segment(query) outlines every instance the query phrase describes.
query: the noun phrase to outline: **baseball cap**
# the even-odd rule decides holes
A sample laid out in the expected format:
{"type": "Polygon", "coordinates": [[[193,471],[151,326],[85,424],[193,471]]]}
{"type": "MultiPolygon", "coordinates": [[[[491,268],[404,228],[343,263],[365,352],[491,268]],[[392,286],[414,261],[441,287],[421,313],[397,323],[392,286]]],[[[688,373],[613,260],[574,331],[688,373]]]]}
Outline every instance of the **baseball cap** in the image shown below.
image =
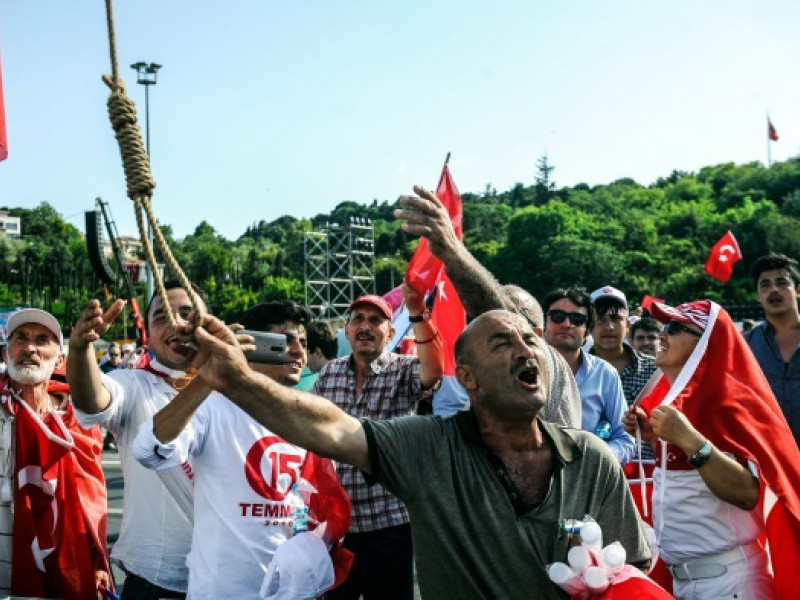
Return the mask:
{"type": "Polygon", "coordinates": [[[22,325],[32,323],[39,324],[45,327],[55,335],[58,341],[59,347],[63,349],[63,335],[59,324],[53,315],[45,311],[34,308],[28,308],[13,312],[8,318],[6,328],[7,334],[7,339],[10,339],[14,331],[22,325]]]}
{"type": "Polygon", "coordinates": [[[599,299],[604,298],[612,298],[622,303],[626,311],[628,310],[628,303],[625,294],[619,290],[611,286],[604,286],[592,292],[590,297],[593,304],[599,299]]]}
{"type": "Polygon", "coordinates": [[[380,296],[373,294],[367,294],[360,297],[353,301],[348,311],[351,312],[359,305],[367,304],[376,308],[391,321],[393,318],[393,311],[389,303],[380,296]]]}
{"type": "Polygon", "coordinates": [[[701,300],[682,304],[675,307],[659,302],[653,302],[650,309],[651,315],[657,320],[663,323],[667,323],[671,321],[676,321],[688,325],[692,325],[704,331],[707,327],[710,313],[711,305],[710,301],[706,300],[701,300]]]}

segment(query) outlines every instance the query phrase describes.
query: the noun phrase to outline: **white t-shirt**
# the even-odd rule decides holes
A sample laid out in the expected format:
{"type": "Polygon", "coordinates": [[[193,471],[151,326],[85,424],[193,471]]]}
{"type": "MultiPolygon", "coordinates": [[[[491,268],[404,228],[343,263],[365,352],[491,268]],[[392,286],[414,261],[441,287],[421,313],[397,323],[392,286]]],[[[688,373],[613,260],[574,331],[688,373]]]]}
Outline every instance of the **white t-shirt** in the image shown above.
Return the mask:
{"type": "MultiPolygon", "coordinates": [[[[656,467],[653,474],[654,488],[652,496],[654,525],[655,532],[660,532],[660,545],[661,555],[665,563],[672,565],[684,563],[726,551],[755,541],[764,529],[764,519],[759,506],[748,512],[716,497],[696,470],[667,470],[663,507],[660,501],[662,470],[656,467]]],[[[750,465],[751,471],[756,474],[755,465],[750,465]]]]}
{"type": "Polygon", "coordinates": [[[194,531],[191,549],[187,562],[190,570],[188,596],[196,600],[217,598],[258,599],[261,585],[276,548],[292,536],[292,510],[302,501],[291,492],[293,484],[299,481],[301,466],[306,456],[306,450],[285,442],[258,423],[224,396],[215,392],[205,400],[181,434],[169,444],[161,444],[152,433],[152,418],[142,426],[133,448],[135,457],[150,468],[159,469],[178,466],[190,458],[194,475],[194,531]]]}
{"type": "Polygon", "coordinates": [[[161,587],[182,592],[187,591],[188,575],[186,559],[191,543],[192,523],[167,490],[158,475],[140,465],[132,455],[131,446],[141,424],[166,405],[177,395],[177,391],[162,378],[144,370],[124,369],[102,375],[102,384],[111,394],[111,401],[106,410],[96,414],[87,414],[76,408],[75,414],[84,428],[99,424],[115,435],[124,479],[124,511],[119,538],[113,548],[111,558],[125,569],[161,587]]]}

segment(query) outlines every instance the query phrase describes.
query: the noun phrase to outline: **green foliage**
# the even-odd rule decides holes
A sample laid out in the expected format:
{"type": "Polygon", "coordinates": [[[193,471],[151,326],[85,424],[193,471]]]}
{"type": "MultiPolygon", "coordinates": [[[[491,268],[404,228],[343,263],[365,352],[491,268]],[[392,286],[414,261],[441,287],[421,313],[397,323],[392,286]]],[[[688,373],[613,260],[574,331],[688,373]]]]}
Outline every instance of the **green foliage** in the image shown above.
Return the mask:
{"type": "MultiPolygon", "coordinates": [[[[533,185],[519,183],[501,194],[489,183],[481,193],[463,193],[464,243],[502,282],[518,283],[540,297],[554,287],[580,283],[590,289],[610,283],[624,290],[635,301],[646,292],[675,301],[704,297],[731,302],[753,300],[753,286],[747,274],[754,259],[772,250],[800,258],[800,157],[766,167],[758,163],[713,165],[694,173],[675,171],[646,187],[627,177],[594,188],[584,183],[558,189],[552,179],[553,166],[544,155],[538,160],[533,185]],[[727,285],[719,283],[702,272],[711,245],[728,229],[734,232],[744,256],[727,285]]],[[[206,220],[199,223],[192,234],[179,241],[168,224],[161,229],[190,278],[206,287],[212,312],[230,321],[255,303],[284,298],[304,299],[304,233],[325,223],[348,223],[351,218],[370,219],[375,233],[377,291],[382,294],[400,283],[418,240],[404,233],[393,214],[394,204],[376,199],[366,206],[349,201],[339,203],[330,213],[317,215],[310,220],[284,216],[271,222],[257,220],[235,241],[224,239],[206,220]]],[[[11,209],[11,214],[22,217],[23,240],[0,239],[0,305],[28,304],[55,311],[65,327],[74,321],[89,298],[99,297],[100,288],[89,265],[85,243],[77,229],[63,220],[53,207],[44,202],[34,209],[11,209]]],[[[122,335],[121,324],[113,333],[122,335]]]]}

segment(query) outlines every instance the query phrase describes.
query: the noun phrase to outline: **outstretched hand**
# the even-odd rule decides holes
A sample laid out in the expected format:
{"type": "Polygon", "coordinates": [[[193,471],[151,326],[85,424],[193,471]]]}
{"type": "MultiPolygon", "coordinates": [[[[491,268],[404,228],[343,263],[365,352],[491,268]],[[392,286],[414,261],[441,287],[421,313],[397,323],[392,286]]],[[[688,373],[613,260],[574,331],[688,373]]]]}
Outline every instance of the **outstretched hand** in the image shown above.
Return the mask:
{"type": "Polygon", "coordinates": [[[178,328],[184,332],[193,334],[197,348],[197,353],[193,361],[192,366],[197,369],[199,375],[208,386],[224,394],[228,388],[233,387],[242,382],[250,374],[250,369],[243,351],[254,349],[249,343],[253,339],[240,334],[241,344],[236,334],[220,320],[206,313],[203,318],[200,326],[195,328],[191,323],[178,328]]]}
{"type": "Polygon", "coordinates": [[[394,216],[405,221],[401,226],[404,232],[424,237],[428,240],[432,253],[440,259],[457,248],[459,243],[448,211],[434,193],[421,186],[414,186],[414,191],[418,196],[402,196],[398,199],[398,203],[405,208],[394,210],[394,216]]]}
{"type": "Polygon", "coordinates": [[[124,309],[127,301],[120,299],[115,300],[108,309],[104,312],[99,301],[95,299],[90,301],[81,314],[70,335],[69,346],[71,350],[77,350],[84,349],[97,340],[107,331],[114,320],[124,309]]]}

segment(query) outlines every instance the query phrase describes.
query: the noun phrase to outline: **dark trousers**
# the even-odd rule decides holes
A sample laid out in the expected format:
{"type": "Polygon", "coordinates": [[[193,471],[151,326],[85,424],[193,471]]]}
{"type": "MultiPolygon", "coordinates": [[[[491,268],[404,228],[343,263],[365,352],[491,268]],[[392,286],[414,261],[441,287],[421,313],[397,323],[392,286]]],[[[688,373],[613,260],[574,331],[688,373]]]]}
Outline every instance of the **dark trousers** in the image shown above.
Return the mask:
{"type": "Polygon", "coordinates": [[[355,559],[348,578],[338,587],[325,595],[326,600],[357,600],[361,596],[366,600],[413,600],[413,556],[410,524],[398,526],[371,532],[346,534],[343,546],[355,554],[355,559]]]}
{"type": "Polygon", "coordinates": [[[167,599],[171,600],[175,599],[182,600],[186,598],[186,594],[160,587],[139,576],[132,573],[128,573],[124,582],[121,600],[156,600],[167,599]]]}

